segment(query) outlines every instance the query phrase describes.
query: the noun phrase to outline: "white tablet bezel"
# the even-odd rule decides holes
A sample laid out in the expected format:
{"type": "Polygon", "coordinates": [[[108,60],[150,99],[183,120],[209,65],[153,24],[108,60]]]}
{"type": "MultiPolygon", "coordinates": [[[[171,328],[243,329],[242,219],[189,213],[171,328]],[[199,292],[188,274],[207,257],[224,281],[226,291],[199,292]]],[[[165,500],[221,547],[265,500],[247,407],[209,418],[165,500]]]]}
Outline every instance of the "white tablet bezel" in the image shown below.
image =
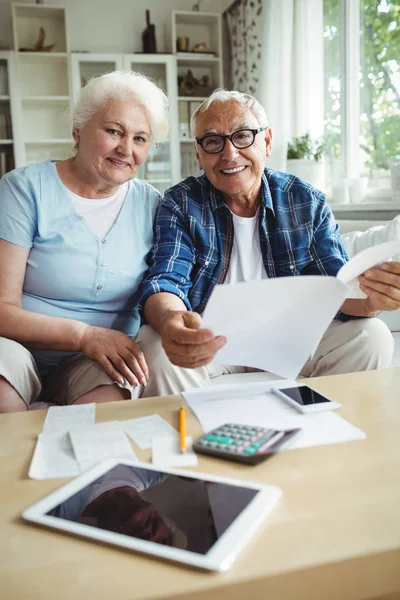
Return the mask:
{"type": "Polygon", "coordinates": [[[110,459],[95,466],[28,508],[22,514],[23,519],[31,522],[128,549],[212,571],[224,571],[229,568],[249,539],[258,528],[267,513],[274,507],[281,495],[281,489],[275,486],[192,471],[166,468],[161,469],[154,465],[137,461],[110,459]],[[260,492],[256,495],[205,555],[200,554],[187,550],[163,545],[92,527],[87,525],[66,520],[45,514],[109,470],[120,464],[139,467],[175,475],[192,477],[201,480],[224,483],[254,489],[260,492]]]}

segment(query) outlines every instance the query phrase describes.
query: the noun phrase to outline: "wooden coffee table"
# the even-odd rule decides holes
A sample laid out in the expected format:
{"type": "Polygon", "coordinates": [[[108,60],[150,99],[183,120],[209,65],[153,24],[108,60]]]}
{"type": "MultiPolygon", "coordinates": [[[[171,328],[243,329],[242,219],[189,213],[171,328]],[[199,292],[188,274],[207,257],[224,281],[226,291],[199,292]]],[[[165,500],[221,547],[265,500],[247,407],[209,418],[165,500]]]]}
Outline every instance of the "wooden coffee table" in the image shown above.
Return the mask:
{"type": "MultiPolygon", "coordinates": [[[[79,600],[134,600],[166,599],[175,600],[275,599],[336,600],[383,598],[389,600],[400,599],[400,368],[312,379],[310,385],[343,404],[339,414],[366,432],[368,439],[340,444],[288,451],[256,467],[252,467],[200,456],[198,470],[280,485],[284,492],[280,502],[230,570],[225,573],[205,573],[31,525],[22,521],[20,515],[25,508],[61,485],[67,480],[32,481],[27,475],[37,436],[41,430],[45,411],[0,416],[0,595],[2,599],[79,600]]],[[[180,395],[158,398],[97,405],[96,422],[114,419],[125,419],[157,413],[177,427],[177,409],[183,403],[180,395]]],[[[195,437],[203,432],[189,409],[187,431],[195,437]]],[[[149,460],[149,451],[141,451],[134,445],[137,456],[149,460]]]]}

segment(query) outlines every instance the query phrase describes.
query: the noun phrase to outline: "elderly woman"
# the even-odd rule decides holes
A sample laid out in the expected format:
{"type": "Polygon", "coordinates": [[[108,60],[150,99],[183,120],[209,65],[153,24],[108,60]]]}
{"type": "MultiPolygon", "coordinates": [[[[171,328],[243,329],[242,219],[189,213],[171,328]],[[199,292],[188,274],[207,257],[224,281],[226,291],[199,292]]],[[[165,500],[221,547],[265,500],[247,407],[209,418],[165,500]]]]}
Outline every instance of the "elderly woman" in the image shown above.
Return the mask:
{"type": "Polygon", "coordinates": [[[145,258],[153,241],[153,220],[160,201],[160,194],[151,186],[135,179],[140,167],[147,158],[151,144],[163,141],[168,132],[166,95],[145,76],[132,72],[114,72],[93,79],[83,88],[73,116],[74,157],[59,162],[47,161],[11,171],[0,181],[0,337],[0,413],[26,410],[36,399],[63,404],[111,401],[130,397],[134,386],[142,389],[148,377],[146,360],[134,339],[139,327],[138,288],[146,268],[145,258]]]}
{"type": "MultiPolygon", "coordinates": [[[[247,371],[246,366],[216,365],[210,363],[226,340],[201,327],[201,315],[215,285],[286,276],[335,275],[348,259],[340,234],[324,194],[292,175],[264,168],[272,147],[272,133],[263,107],[253,96],[233,91],[217,90],[198,107],[191,120],[197,161],[204,174],[200,178],[191,177],[168,191],[157,214],[156,235],[149,272],[143,284],[141,301],[148,324],[141,331],[142,346],[149,364],[157,364],[158,394],[176,393],[186,388],[204,385],[221,374],[247,371]]],[[[382,310],[394,310],[400,306],[400,263],[392,261],[370,270],[360,277],[360,288],[369,296],[364,300],[346,300],[339,313],[326,332],[313,356],[303,367],[302,376],[314,376],[380,368],[390,365],[393,349],[393,338],[381,320],[367,318],[382,310]]]]}

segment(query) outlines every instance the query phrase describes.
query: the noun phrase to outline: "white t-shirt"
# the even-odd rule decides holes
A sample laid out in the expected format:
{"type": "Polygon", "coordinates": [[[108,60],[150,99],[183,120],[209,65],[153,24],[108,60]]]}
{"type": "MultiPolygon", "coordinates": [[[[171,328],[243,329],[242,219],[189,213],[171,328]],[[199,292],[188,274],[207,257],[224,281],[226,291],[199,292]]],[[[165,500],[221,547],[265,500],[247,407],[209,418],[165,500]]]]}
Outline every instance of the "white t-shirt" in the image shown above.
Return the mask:
{"type": "Polygon", "coordinates": [[[129,182],[122,184],[116,193],[109,197],[102,199],[90,199],[79,196],[67,188],[69,194],[72,200],[76,212],[83,217],[92,230],[100,239],[104,238],[116,220],[123,204],[126,195],[129,188],[129,182]]]}
{"type": "Polygon", "coordinates": [[[258,228],[259,224],[259,209],[254,217],[241,217],[232,213],[234,232],[234,237],[232,251],[229,265],[225,281],[225,283],[234,283],[248,281],[260,280],[268,277],[264,265],[262,257],[258,228]]]}

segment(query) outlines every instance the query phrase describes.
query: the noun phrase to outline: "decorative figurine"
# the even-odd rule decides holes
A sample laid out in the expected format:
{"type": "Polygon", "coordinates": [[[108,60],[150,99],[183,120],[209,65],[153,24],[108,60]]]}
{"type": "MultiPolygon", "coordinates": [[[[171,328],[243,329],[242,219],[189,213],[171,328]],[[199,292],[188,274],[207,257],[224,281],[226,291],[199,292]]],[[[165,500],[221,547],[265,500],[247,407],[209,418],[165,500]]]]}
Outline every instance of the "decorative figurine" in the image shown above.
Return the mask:
{"type": "Polygon", "coordinates": [[[20,48],[19,51],[32,52],[49,52],[55,47],[56,43],[50,44],[46,46],[44,44],[46,36],[46,33],[44,27],[40,27],[38,37],[35,46],[32,48],[20,48]]]}

